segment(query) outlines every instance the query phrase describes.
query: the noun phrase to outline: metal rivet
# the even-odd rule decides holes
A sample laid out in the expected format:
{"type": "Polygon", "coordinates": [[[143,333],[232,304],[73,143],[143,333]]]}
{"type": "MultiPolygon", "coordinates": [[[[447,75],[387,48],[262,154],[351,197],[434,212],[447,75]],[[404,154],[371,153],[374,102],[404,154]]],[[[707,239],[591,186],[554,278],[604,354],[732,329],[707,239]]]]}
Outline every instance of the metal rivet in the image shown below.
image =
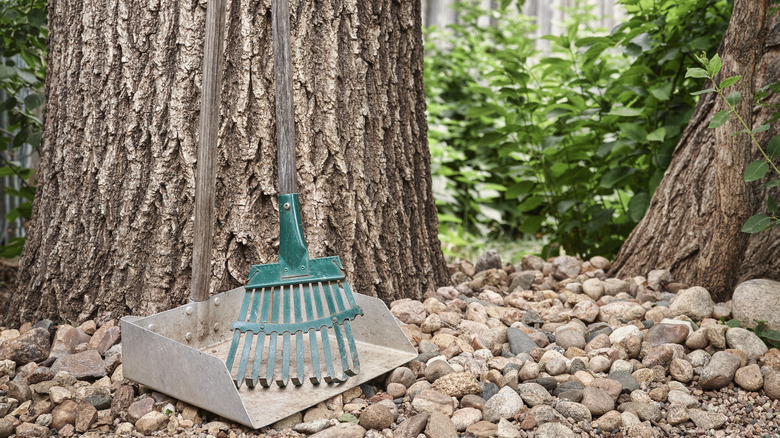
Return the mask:
{"type": "Polygon", "coordinates": [[[190,306],[186,308],[186,313],[187,315],[191,315],[193,313],[193,309],[192,306],[190,306]]]}
{"type": "Polygon", "coordinates": [[[191,332],[187,332],[185,335],[185,339],[188,341],[191,341],[192,337],[192,336],[191,332]]]}
{"type": "Polygon", "coordinates": [[[334,323],[337,323],[338,321],[336,317],[333,317],[332,319],[334,323]]]}
{"type": "Polygon", "coordinates": [[[214,332],[215,331],[218,331],[219,329],[219,324],[217,323],[215,323],[213,327],[214,332]]]}
{"type": "Polygon", "coordinates": [[[288,268],[284,268],[284,272],[288,272],[288,268]]]}
{"type": "Polygon", "coordinates": [[[301,266],[301,269],[302,271],[305,270],[305,266],[301,266]]]}
{"type": "Polygon", "coordinates": [[[155,325],[154,324],[151,324],[148,326],[148,330],[153,331],[155,329],[155,325]]]}
{"type": "Polygon", "coordinates": [[[290,208],[290,204],[288,203],[284,203],[283,207],[285,210],[289,210],[290,208]]]}
{"type": "Polygon", "coordinates": [[[214,299],[214,304],[215,306],[219,306],[221,303],[221,299],[218,297],[214,299]]]}

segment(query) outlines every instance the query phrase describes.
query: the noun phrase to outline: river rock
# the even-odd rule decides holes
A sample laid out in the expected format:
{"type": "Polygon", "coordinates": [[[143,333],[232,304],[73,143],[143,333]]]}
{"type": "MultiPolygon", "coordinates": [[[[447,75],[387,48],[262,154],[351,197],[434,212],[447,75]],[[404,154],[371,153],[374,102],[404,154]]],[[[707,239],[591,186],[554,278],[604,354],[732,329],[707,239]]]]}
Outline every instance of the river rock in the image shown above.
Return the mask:
{"type": "Polygon", "coordinates": [[[694,409],[689,409],[688,412],[690,418],[698,428],[705,430],[713,430],[718,429],[725,423],[728,418],[723,413],[704,411],[706,410],[694,409]]]}
{"type": "Polygon", "coordinates": [[[559,413],[565,417],[574,419],[575,422],[585,421],[589,422],[593,419],[590,411],[584,404],[567,401],[559,401],[555,406],[555,408],[559,413]]]}
{"type": "Polygon", "coordinates": [[[359,423],[362,426],[367,429],[371,429],[382,430],[390,427],[394,421],[392,413],[389,408],[381,404],[376,403],[370,405],[361,413],[359,423]]]}
{"type": "Polygon", "coordinates": [[[628,301],[614,301],[601,307],[599,317],[600,321],[608,322],[614,318],[627,322],[635,320],[641,320],[645,314],[646,311],[644,307],[637,303],[628,301]]]}
{"type": "Polygon", "coordinates": [[[425,321],[426,315],[423,303],[419,301],[406,298],[391,303],[391,312],[397,319],[405,324],[420,325],[425,321]]]}
{"type": "Polygon", "coordinates": [[[739,350],[746,354],[749,360],[755,360],[767,353],[768,348],[764,342],[753,332],[743,328],[735,327],[727,330],[726,333],[726,340],[729,347],[739,350]]]}
{"type": "Polygon", "coordinates": [[[646,334],[644,340],[654,346],[668,343],[681,344],[686,340],[690,332],[689,326],[682,324],[678,324],[660,323],[650,328],[646,334]]]}
{"type": "Polygon", "coordinates": [[[606,392],[598,388],[592,387],[587,387],[583,389],[583,396],[580,403],[586,407],[587,407],[593,416],[599,416],[614,409],[615,405],[614,399],[606,392]]]}
{"type": "Polygon", "coordinates": [[[476,274],[477,273],[491,269],[502,269],[502,263],[501,258],[497,252],[493,250],[488,250],[480,256],[474,268],[476,274]]]}
{"type": "Polygon", "coordinates": [[[705,288],[697,286],[682,290],[678,292],[677,296],[669,307],[671,316],[685,315],[697,321],[711,317],[714,304],[709,292],[705,288]]]}
{"type": "Polygon", "coordinates": [[[452,397],[460,398],[468,394],[481,394],[481,388],[479,383],[472,373],[468,372],[455,372],[442,376],[433,383],[432,388],[452,397]]]}
{"type": "Polygon", "coordinates": [[[78,353],[65,355],[57,359],[52,366],[51,369],[56,372],[64,371],[74,376],[78,379],[93,378],[100,378],[106,376],[107,373],[104,361],[100,355],[96,350],[88,350],[78,353]]]}
{"type": "Polygon", "coordinates": [[[545,423],[538,426],[535,436],[538,438],[573,438],[576,436],[572,430],[560,423],[545,423]]]}
{"type": "Polygon", "coordinates": [[[699,383],[702,388],[707,390],[712,389],[719,389],[731,383],[737,370],[741,364],[740,358],[730,353],[723,351],[717,351],[711,358],[708,364],[701,371],[699,383]]]}
{"type": "Polygon", "coordinates": [[[732,297],[732,313],[733,317],[739,320],[742,327],[756,327],[754,320],[767,321],[767,326],[772,329],[780,331],[780,282],[767,279],[752,279],[744,282],[737,286],[732,297]]]}

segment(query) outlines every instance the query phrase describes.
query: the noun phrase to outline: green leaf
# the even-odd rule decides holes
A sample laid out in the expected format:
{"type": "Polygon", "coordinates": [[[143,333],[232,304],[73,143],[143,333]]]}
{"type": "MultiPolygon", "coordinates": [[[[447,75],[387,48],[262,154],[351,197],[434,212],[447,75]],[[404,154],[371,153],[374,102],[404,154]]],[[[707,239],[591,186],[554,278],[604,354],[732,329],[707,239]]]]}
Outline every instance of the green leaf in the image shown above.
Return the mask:
{"type": "Polygon", "coordinates": [[[738,105],[741,99],[741,95],[738,90],[737,92],[736,90],[728,94],[726,97],[727,102],[731,105],[734,106],[738,105]]]}
{"type": "Polygon", "coordinates": [[[660,127],[651,133],[647,135],[647,140],[651,141],[662,142],[664,141],[666,134],[666,128],[664,127],[660,127]]]}
{"type": "Polygon", "coordinates": [[[636,124],[632,123],[620,123],[619,126],[624,135],[629,138],[638,142],[646,142],[648,134],[644,128],[636,124]]]}
{"type": "Polygon", "coordinates": [[[762,185],[761,188],[769,188],[773,187],[780,186],[780,179],[773,179],[762,185]]]}
{"type": "Polygon", "coordinates": [[[738,82],[741,77],[742,76],[733,76],[723,80],[719,85],[720,88],[723,89],[733,85],[738,82]]]}
{"type": "Polygon", "coordinates": [[[462,221],[461,219],[453,215],[445,214],[440,214],[439,213],[438,218],[439,223],[461,223],[462,221]]]}
{"type": "Polygon", "coordinates": [[[771,196],[767,196],[767,210],[768,210],[770,214],[774,215],[778,210],[778,205],[776,201],[771,196]]]}
{"type": "Polygon", "coordinates": [[[0,65],[0,80],[8,78],[13,76],[17,73],[15,68],[4,65],[0,65]]]}
{"type": "Polygon", "coordinates": [[[607,115],[621,116],[634,117],[639,116],[643,113],[641,111],[633,108],[627,107],[613,107],[611,111],[607,115]]]}
{"type": "Polygon", "coordinates": [[[730,111],[726,110],[722,110],[715,115],[710,122],[708,128],[716,128],[721,126],[728,120],[730,115],[730,111]]]}
{"type": "Polygon", "coordinates": [[[780,134],[779,134],[770,139],[767,145],[766,151],[769,157],[772,158],[780,156],[780,134]]]}
{"type": "Polygon", "coordinates": [[[752,133],[756,134],[757,133],[763,132],[769,130],[770,126],[769,124],[764,124],[752,130],[752,133]]]}
{"type": "Polygon", "coordinates": [[[686,78],[690,77],[697,78],[707,78],[709,77],[707,71],[701,68],[694,67],[690,67],[687,71],[685,76],[686,78]]]}
{"type": "Polygon", "coordinates": [[[750,217],[746,222],[740,231],[747,233],[755,233],[763,231],[769,228],[771,222],[771,218],[764,214],[759,214],[750,217]]]}
{"type": "Polygon", "coordinates": [[[669,100],[671,94],[672,86],[671,82],[664,85],[654,88],[650,91],[652,95],[661,101],[665,101],[669,100]]]}
{"type": "Polygon", "coordinates": [[[34,109],[40,106],[44,103],[44,96],[36,93],[28,94],[24,99],[24,103],[26,108],[30,110],[34,109]]]}
{"type": "Polygon", "coordinates": [[[649,194],[645,192],[642,192],[637,194],[632,197],[628,204],[628,215],[630,219],[634,222],[638,222],[641,220],[648,208],[650,203],[650,198],[649,194]]]}
{"type": "Polygon", "coordinates": [[[721,59],[717,53],[708,63],[707,68],[707,72],[711,78],[712,77],[716,76],[720,71],[722,67],[722,63],[721,59]]]}
{"type": "Polygon", "coordinates": [[[520,231],[527,234],[533,234],[537,233],[540,229],[545,217],[539,216],[529,216],[524,219],[524,221],[516,228],[520,231]]]}
{"type": "Polygon", "coordinates": [[[709,88],[695,92],[689,93],[694,96],[695,96],[709,93],[717,91],[713,88],[709,88]]]}
{"type": "Polygon", "coordinates": [[[769,168],[769,164],[765,161],[761,160],[757,160],[750,163],[745,170],[743,175],[746,182],[749,182],[757,180],[761,178],[768,172],[769,168]]]}
{"type": "Polygon", "coordinates": [[[735,318],[725,322],[725,326],[726,325],[731,328],[739,327],[740,321],[737,319],[735,318]]]}

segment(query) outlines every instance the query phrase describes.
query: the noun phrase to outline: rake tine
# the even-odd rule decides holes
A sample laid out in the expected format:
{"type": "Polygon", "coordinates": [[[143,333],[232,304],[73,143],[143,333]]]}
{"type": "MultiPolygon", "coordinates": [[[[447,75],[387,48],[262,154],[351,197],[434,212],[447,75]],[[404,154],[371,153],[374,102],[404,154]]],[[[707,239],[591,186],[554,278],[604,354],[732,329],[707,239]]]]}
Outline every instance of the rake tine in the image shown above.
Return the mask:
{"type": "MultiPolygon", "coordinates": [[[[247,377],[246,380],[248,387],[253,388],[257,385],[264,347],[265,337],[259,335],[258,337],[251,377],[247,377]]],[[[267,322],[270,305],[271,292],[263,288],[262,291],[263,298],[262,305],[260,312],[260,318],[261,324],[267,322]]]]}
{"type": "MultiPolygon", "coordinates": [[[[337,382],[335,375],[330,347],[329,339],[326,326],[320,329],[320,335],[323,347],[322,349],[325,359],[327,374],[324,378],[325,382],[331,384],[329,383],[337,382]]],[[[318,290],[314,292],[315,303],[318,315],[322,318],[325,314],[323,309],[322,300],[320,296],[320,292],[322,289],[322,283],[318,283],[318,290]]]]}
{"type": "MultiPolygon", "coordinates": [[[[269,387],[273,379],[275,364],[275,360],[277,341],[277,333],[271,333],[270,337],[268,353],[268,365],[265,377],[258,379],[263,387],[269,387]]],[[[280,290],[273,290],[273,303],[271,311],[271,323],[275,324],[279,322],[280,292],[280,290]]]]}
{"type": "MultiPolygon", "coordinates": [[[[241,335],[240,330],[234,330],[234,335],[231,344],[226,362],[227,369],[232,372],[233,364],[237,350],[241,335]]],[[[245,320],[250,301],[253,293],[246,290],[239,313],[239,321],[243,321],[245,320]]],[[[239,386],[238,380],[238,375],[233,379],[237,387],[239,386]]]]}
{"type": "MultiPolygon", "coordinates": [[[[321,371],[319,361],[319,352],[317,342],[317,331],[312,329],[308,331],[311,352],[312,364],[312,375],[310,378],[311,383],[315,385],[319,385],[321,381],[321,371]]],[[[316,316],[313,311],[312,302],[313,287],[311,283],[309,283],[309,290],[307,295],[304,291],[304,300],[307,318],[310,320],[316,319],[316,316]]]]}
{"type": "MultiPolygon", "coordinates": [[[[282,373],[281,378],[276,380],[277,385],[282,388],[286,386],[289,380],[290,345],[291,336],[289,331],[286,331],[283,335],[282,373]]],[[[290,305],[290,296],[294,290],[294,286],[289,286],[289,290],[285,291],[283,286],[281,289],[282,291],[284,305],[283,314],[284,324],[289,326],[291,310],[290,305]]]]}
{"type": "MultiPolygon", "coordinates": [[[[245,373],[252,345],[254,333],[250,330],[248,330],[245,337],[244,346],[239,364],[239,368],[234,382],[238,388],[240,386],[242,381],[241,377],[245,375],[245,373]]],[[[253,294],[252,304],[250,314],[250,322],[255,322],[257,318],[257,313],[260,302],[260,298],[261,292],[254,291],[253,294]]]]}
{"type": "MultiPolygon", "coordinates": [[[[339,383],[344,381],[347,379],[346,372],[349,366],[346,353],[346,348],[341,330],[338,324],[334,323],[333,328],[338,346],[342,369],[342,376],[339,383]]],[[[328,308],[331,314],[334,314],[338,312],[335,307],[334,303],[333,284],[329,282],[325,286],[325,296],[328,308]]],[[[336,290],[338,293],[338,286],[336,286],[336,290]]]]}
{"type": "MultiPolygon", "coordinates": [[[[303,335],[302,331],[297,331],[295,343],[296,347],[296,376],[291,379],[293,384],[296,386],[302,386],[304,379],[304,371],[303,340],[303,335]]],[[[294,294],[293,297],[293,308],[295,315],[295,323],[302,322],[301,294],[303,291],[303,285],[300,285],[297,290],[293,287],[294,294]]]]}
{"type": "MultiPolygon", "coordinates": [[[[357,375],[360,371],[360,366],[354,337],[351,328],[350,321],[346,320],[344,323],[344,327],[347,339],[349,344],[352,361],[352,367],[344,372],[351,377],[357,375]]],[[[343,284],[344,291],[348,301],[354,302],[354,298],[349,284],[345,281],[343,284]]],[[[340,293],[337,291],[336,296],[336,300],[339,311],[346,310],[340,293]]]]}

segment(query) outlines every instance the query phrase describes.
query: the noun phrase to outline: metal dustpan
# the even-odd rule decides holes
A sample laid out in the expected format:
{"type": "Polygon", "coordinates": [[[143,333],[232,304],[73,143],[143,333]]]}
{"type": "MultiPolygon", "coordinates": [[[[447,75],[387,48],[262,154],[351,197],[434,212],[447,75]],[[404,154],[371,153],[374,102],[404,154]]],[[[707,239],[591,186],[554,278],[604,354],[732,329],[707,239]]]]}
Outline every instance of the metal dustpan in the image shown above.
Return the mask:
{"type": "MultiPolygon", "coordinates": [[[[225,0],[211,0],[207,7],[203,84],[196,188],[192,286],[189,304],[146,317],[127,316],[121,320],[124,377],[239,423],[255,428],[263,427],[325,400],[398,367],[417,357],[417,353],[382,300],[351,292],[337,256],[309,260],[303,236],[294,175],[294,148],[281,147],[293,137],[290,81],[280,81],[277,67],[277,96],[286,94],[279,91],[280,83],[289,93],[289,118],[280,117],[280,105],[277,97],[277,135],[280,139],[280,214],[281,241],[293,244],[280,245],[280,264],[253,265],[247,286],[208,297],[214,198],[214,162],[218,120],[219,91],[225,11],[225,0]],[[276,356],[281,358],[280,373],[276,373],[276,356]],[[320,371],[320,363],[324,365],[324,377],[320,371]],[[288,378],[295,384],[287,387],[288,378]]],[[[289,73],[289,38],[286,42],[286,52],[277,48],[277,35],[288,33],[287,10],[273,0],[276,65],[285,65],[289,73]]]]}

